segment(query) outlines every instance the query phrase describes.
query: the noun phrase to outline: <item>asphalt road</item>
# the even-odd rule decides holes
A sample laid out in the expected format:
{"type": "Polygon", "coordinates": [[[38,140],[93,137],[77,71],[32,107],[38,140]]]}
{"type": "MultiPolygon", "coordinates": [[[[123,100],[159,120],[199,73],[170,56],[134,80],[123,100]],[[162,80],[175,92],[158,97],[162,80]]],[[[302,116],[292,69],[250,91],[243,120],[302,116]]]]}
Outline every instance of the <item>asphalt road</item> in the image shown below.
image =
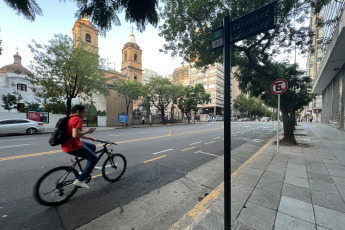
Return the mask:
{"type": "MultiPolygon", "coordinates": [[[[39,134],[32,136],[23,135],[0,137],[0,229],[75,229],[117,208],[125,205],[184,176],[189,172],[218,157],[223,155],[224,142],[223,135],[223,122],[213,122],[209,123],[126,129],[96,130],[91,136],[99,139],[117,142],[116,152],[122,153],[126,158],[128,163],[126,172],[120,181],[113,183],[106,182],[101,176],[93,179],[89,184],[90,190],[79,189],[75,195],[66,203],[57,207],[47,207],[37,204],[32,198],[32,188],[37,179],[44,173],[50,169],[58,166],[69,165],[72,157],[60,151],[60,147],[51,147],[48,143],[49,134],[39,134]]],[[[253,122],[237,122],[232,124],[231,150],[248,143],[258,150],[276,134],[276,124],[263,122],[259,123],[253,122]]],[[[234,172],[249,156],[233,156],[231,165],[234,172]]],[[[223,178],[218,178],[215,184],[222,182],[223,178]]],[[[182,213],[189,211],[181,209],[176,211],[182,213]]],[[[101,174],[96,170],[93,175],[101,174]]],[[[102,159],[99,164],[103,163],[102,159]]]]}

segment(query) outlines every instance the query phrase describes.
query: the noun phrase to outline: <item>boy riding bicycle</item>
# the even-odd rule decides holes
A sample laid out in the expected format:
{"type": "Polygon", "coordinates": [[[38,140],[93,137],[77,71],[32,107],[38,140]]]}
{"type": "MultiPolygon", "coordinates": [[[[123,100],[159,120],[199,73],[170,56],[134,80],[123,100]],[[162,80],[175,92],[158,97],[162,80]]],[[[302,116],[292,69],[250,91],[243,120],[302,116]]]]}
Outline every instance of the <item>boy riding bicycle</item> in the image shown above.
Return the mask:
{"type": "Polygon", "coordinates": [[[94,132],[95,128],[91,128],[86,131],[82,131],[82,121],[86,114],[85,106],[81,105],[75,105],[72,109],[72,114],[70,119],[69,119],[66,131],[69,137],[67,141],[61,145],[63,152],[86,159],[87,163],[81,174],[78,177],[73,183],[75,185],[84,188],[89,188],[89,186],[85,183],[85,179],[89,176],[97,162],[97,157],[95,153],[96,147],[94,144],[86,142],[81,141],[80,138],[93,141],[97,141],[98,140],[91,137],[86,136],[86,134],[94,132]]]}

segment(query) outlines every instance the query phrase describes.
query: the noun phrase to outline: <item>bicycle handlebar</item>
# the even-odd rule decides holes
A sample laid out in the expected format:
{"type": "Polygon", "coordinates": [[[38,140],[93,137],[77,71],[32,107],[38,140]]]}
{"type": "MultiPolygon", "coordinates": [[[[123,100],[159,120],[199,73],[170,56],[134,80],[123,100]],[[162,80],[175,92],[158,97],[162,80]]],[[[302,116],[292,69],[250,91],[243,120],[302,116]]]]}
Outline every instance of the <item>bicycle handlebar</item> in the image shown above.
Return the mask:
{"type": "Polygon", "coordinates": [[[108,144],[112,144],[117,145],[115,142],[111,142],[107,141],[98,140],[96,141],[102,143],[106,145],[108,144]]]}

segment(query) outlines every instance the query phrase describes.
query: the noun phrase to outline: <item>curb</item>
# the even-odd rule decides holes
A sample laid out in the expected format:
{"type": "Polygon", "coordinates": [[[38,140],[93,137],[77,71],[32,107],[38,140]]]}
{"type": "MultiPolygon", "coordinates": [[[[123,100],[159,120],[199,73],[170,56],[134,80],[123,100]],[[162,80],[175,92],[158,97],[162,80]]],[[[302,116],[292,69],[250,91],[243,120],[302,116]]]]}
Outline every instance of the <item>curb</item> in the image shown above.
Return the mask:
{"type": "MultiPolygon", "coordinates": [[[[180,230],[187,229],[188,226],[192,225],[203,212],[212,205],[214,201],[218,199],[224,192],[224,181],[219,185],[207,196],[192,209],[173,225],[168,229],[171,230],[180,230]]],[[[234,172],[231,175],[231,184],[258,158],[273,142],[276,138],[276,136],[270,140],[259,150],[243,164],[234,172]]]]}

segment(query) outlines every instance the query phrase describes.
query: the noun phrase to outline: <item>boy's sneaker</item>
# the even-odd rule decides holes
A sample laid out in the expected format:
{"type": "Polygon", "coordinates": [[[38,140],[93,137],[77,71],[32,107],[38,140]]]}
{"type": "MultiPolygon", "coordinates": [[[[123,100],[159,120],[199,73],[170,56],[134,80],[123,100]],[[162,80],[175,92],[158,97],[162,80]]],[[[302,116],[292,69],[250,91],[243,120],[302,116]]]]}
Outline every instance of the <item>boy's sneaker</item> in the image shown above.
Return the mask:
{"type": "Polygon", "coordinates": [[[77,179],[73,182],[73,186],[74,185],[78,186],[82,188],[86,188],[89,189],[89,186],[84,182],[86,181],[80,181],[77,179]]]}

